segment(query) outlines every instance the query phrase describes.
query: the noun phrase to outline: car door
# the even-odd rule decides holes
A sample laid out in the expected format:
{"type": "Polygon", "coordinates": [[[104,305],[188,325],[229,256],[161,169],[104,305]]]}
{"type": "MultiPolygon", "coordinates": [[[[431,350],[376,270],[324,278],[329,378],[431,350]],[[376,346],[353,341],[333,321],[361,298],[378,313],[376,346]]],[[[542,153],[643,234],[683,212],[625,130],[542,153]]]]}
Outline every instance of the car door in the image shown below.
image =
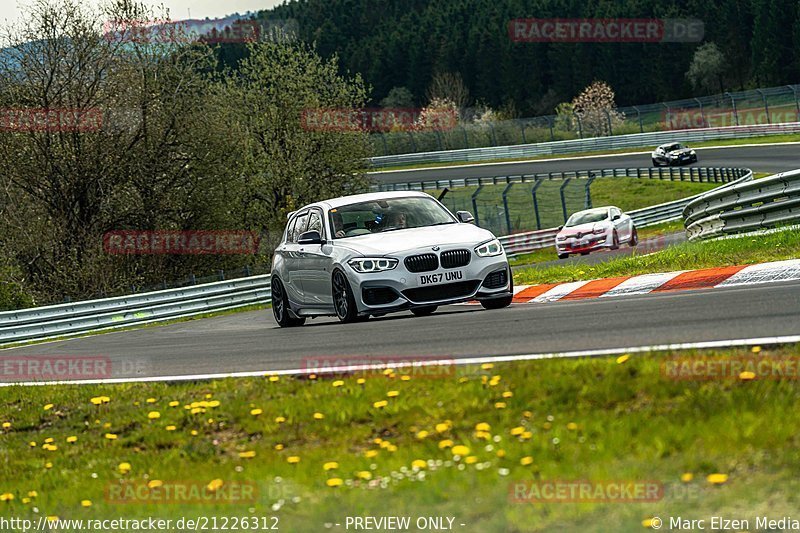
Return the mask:
{"type": "Polygon", "coordinates": [[[617,218],[613,222],[619,238],[621,242],[626,242],[630,237],[631,229],[628,221],[622,214],[621,210],[617,208],[612,208],[612,218],[617,218]]]}
{"type": "Polygon", "coordinates": [[[332,296],[331,279],[333,245],[325,229],[323,214],[322,210],[318,208],[312,208],[309,213],[308,223],[305,231],[318,231],[325,242],[324,244],[314,244],[300,245],[299,254],[299,269],[302,273],[304,298],[305,304],[322,307],[333,306],[332,296]]]}
{"type": "Polygon", "coordinates": [[[289,299],[294,303],[300,304],[304,303],[304,293],[300,259],[301,252],[299,244],[297,242],[299,235],[304,232],[307,225],[308,217],[308,210],[297,213],[290,223],[287,232],[286,242],[281,246],[280,253],[282,254],[285,265],[283,272],[282,277],[289,299]]]}

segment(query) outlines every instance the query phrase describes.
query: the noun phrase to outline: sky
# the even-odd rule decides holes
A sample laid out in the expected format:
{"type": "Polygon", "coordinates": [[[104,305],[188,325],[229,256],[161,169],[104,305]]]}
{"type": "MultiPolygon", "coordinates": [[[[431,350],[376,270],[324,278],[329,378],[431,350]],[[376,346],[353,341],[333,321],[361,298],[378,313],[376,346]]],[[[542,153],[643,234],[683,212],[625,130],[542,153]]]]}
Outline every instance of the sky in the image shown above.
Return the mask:
{"type": "MultiPolygon", "coordinates": [[[[283,3],[283,0],[142,0],[147,4],[156,6],[162,4],[168,8],[170,13],[170,18],[177,20],[190,18],[201,19],[206,17],[217,18],[234,13],[242,13],[270,8],[283,3]]],[[[21,15],[22,10],[19,6],[27,4],[28,0],[0,0],[0,25],[6,21],[15,22],[21,15]]],[[[82,0],[93,5],[99,4],[98,0],[82,0]]]]}

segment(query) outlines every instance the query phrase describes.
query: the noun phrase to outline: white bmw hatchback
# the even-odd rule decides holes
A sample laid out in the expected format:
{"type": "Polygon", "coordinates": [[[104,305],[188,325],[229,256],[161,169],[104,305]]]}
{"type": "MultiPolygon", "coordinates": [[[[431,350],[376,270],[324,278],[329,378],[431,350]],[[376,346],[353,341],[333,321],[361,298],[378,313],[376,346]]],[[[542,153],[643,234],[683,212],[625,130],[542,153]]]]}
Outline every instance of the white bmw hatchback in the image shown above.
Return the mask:
{"type": "Polygon", "coordinates": [[[513,295],[513,284],[507,258],[501,244],[491,232],[474,226],[471,213],[461,211],[455,216],[441,203],[426,193],[403,191],[364,194],[338,198],[308,205],[290,214],[284,235],[273,256],[271,283],[273,314],[281,327],[302,325],[308,316],[336,316],[343,322],[358,321],[396,311],[409,310],[416,315],[429,315],[442,305],[477,299],[487,310],[509,306],[513,295]]]}

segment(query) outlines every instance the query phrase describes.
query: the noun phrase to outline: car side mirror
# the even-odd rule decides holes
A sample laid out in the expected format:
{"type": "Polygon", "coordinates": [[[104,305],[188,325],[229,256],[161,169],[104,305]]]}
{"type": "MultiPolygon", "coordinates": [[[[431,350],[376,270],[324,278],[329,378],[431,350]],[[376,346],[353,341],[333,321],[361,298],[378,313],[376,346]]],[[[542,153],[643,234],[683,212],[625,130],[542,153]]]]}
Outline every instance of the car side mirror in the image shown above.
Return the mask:
{"type": "Polygon", "coordinates": [[[613,216],[612,220],[619,220],[621,217],[622,216],[618,214],[613,216]]]}
{"type": "Polygon", "coordinates": [[[561,226],[558,226],[557,230],[559,231],[563,230],[564,226],[563,225],[559,225],[561,226]]]}
{"type": "Polygon", "coordinates": [[[470,212],[466,211],[459,211],[456,213],[457,217],[461,223],[474,223],[475,220],[473,215],[470,212]]]}
{"type": "Polygon", "coordinates": [[[302,245],[306,245],[323,244],[325,243],[321,237],[320,232],[313,230],[312,231],[308,231],[300,235],[298,239],[298,244],[302,245]]]}

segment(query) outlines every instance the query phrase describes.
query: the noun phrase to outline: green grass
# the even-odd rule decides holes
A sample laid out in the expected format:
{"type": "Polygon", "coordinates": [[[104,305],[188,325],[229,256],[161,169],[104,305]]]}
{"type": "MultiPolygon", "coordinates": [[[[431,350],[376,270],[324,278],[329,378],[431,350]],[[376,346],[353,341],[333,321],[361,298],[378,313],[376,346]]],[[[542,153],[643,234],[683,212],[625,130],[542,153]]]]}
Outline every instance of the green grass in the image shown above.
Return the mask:
{"type": "Polygon", "coordinates": [[[620,276],[737,265],[742,265],[789,259],[800,257],[800,230],[786,230],[764,235],[746,236],[701,242],[685,242],[652,254],[622,257],[594,265],[568,264],[544,268],[521,269],[514,274],[515,284],[555,283],[620,276]]]}
{"type": "MultiPolygon", "coordinates": [[[[544,159],[563,159],[587,156],[596,156],[620,154],[645,150],[652,151],[656,146],[647,146],[623,148],[614,150],[577,152],[568,154],[549,155],[515,158],[503,158],[481,161],[476,164],[534,161],[544,159]]],[[[800,134],[782,134],[750,138],[713,140],[690,143],[691,148],[698,148],[716,146],[733,146],[747,144],[770,144],[800,141],[800,134]]],[[[469,165],[475,165],[476,161],[444,162],[422,163],[384,167],[375,170],[376,172],[456,166],[469,165]]],[[[702,164],[702,157],[699,163],[702,164]]]]}
{"type": "MultiPolygon", "coordinates": [[[[616,205],[625,211],[642,208],[695,195],[720,186],[722,184],[619,177],[596,178],[591,186],[592,206],[616,205]]],[[[479,226],[489,229],[499,235],[509,234],[502,196],[505,185],[483,186],[477,198],[479,226]]],[[[536,230],[537,225],[531,190],[533,183],[514,184],[507,194],[512,232],[536,230]]],[[[542,228],[557,227],[565,222],[560,196],[561,179],[541,182],[537,190],[537,198],[539,209],[539,222],[542,228]]],[[[443,203],[454,212],[460,210],[474,211],[471,197],[478,187],[452,189],[443,199],[443,203]]],[[[568,215],[583,209],[585,205],[585,180],[573,180],[564,188],[568,215]]],[[[430,193],[438,197],[439,190],[430,193]]]]}
{"type": "MultiPolygon", "coordinates": [[[[800,391],[794,381],[752,380],[675,381],[662,371],[663,359],[673,353],[631,356],[627,362],[604,358],[495,364],[493,368],[441,367],[403,381],[401,371],[392,375],[344,376],[338,388],[331,379],[226,379],[198,383],[20,387],[0,388],[0,422],[11,424],[0,432],[0,494],[13,494],[13,501],[0,501],[3,516],[35,519],[39,515],[77,518],[239,516],[279,516],[281,531],[322,531],[325,523],[342,523],[347,515],[454,516],[461,531],[529,531],[534,530],[641,531],[641,521],[654,515],[706,516],[712,511],[724,516],[760,511],[778,517],[799,507],[800,391]],[[515,503],[509,500],[509,484],[534,480],[653,481],[664,486],[664,498],[651,503],[515,503]],[[245,503],[145,504],[147,492],[122,504],[107,501],[107,493],[159,479],[168,485],[193,482],[203,487],[216,478],[230,489],[238,483],[255,484],[254,500],[245,503]],[[459,458],[439,444],[446,439],[470,449],[459,458]],[[727,483],[713,487],[705,478],[714,472],[729,475],[727,483]],[[110,401],[96,407],[89,399],[106,395],[110,401]],[[42,449],[46,438],[52,438],[57,450],[42,449]],[[342,487],[328,487],[327,479],[343,479],[342,487]],[[358,480],[358,472],[370,472],[371,482],[358,480]],[[194,406],[202,412],[190,413],[191,402],[216,402],[194,406]],[[415,460],[427,461],[418,472],[411,467],[415,460]],[[680,482],[683,473],[693,473],[693,481],[680,482]],[[130,472],[120,472],[120,463],[130,463],[130,472]],[[339,463],[336,469],[324,471],[327,462],[339,463]],[[296,465],[286,461],[291,455],[301,458],[296,465]],[[253,458],[240,457],[240,452],[256,452],[253,458]],[[529,434],[512,436],[512,427],[529,434]],[[388,404],[376,409],[374,402],[383,400],[388,404]]],[[[762,356],[800,357],[800,345],[762,351],[762,356]]],[[[681,352],[680,356],[747,356],[746,349],[715,352],[681,352]]]]}

